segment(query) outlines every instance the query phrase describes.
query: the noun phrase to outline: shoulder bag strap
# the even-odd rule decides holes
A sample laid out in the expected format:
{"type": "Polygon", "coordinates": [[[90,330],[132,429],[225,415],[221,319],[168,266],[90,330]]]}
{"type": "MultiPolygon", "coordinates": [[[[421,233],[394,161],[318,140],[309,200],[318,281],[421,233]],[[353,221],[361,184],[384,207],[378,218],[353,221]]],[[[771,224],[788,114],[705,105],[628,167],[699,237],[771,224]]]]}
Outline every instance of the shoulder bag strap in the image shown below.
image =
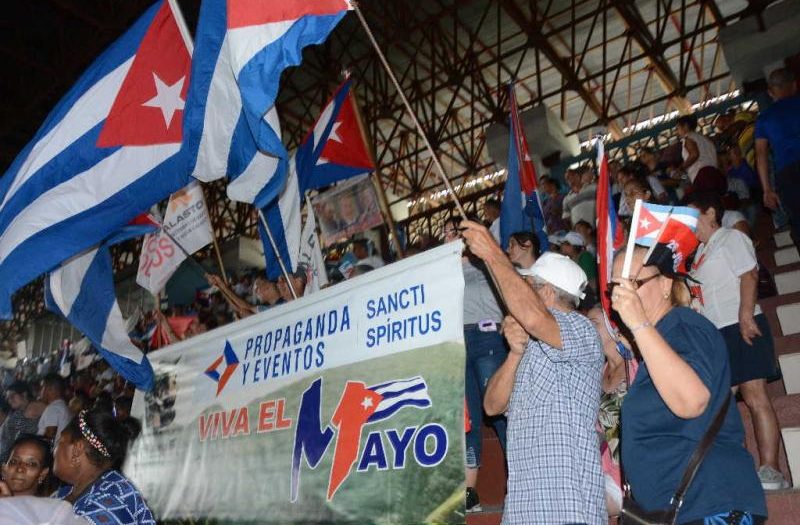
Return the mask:
{"type": "Polygon", "coordinates": [[[706,454],[711,446],[721,427],[727,414],[731,398],[730,391],[723,404],[720,408],[711,424],[693,454],[687,466],[681,481],[670,503],[676,510],[680,508],[682,504],[687,491],[695,476],[706,454]]]}

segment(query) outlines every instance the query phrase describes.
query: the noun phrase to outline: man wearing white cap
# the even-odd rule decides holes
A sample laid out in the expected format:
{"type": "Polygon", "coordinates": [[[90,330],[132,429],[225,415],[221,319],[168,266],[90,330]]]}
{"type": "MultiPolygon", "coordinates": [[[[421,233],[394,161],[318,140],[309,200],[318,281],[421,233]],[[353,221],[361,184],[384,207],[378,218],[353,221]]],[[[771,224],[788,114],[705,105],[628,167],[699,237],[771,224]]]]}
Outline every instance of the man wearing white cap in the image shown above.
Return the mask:
{"type": "Polygon", "coordinates": [[[487,414],[507,413],[508,424],[507,437],[508,483],[503,520],[505,525],[532,524],[543,525],[573,523],[593,525],[607,523],[603,478],[595,428],[599,406],[601,371],[603,363],[601,343],[590,321],[574,310],[584,293],[587,277],[580,267],[566,256],[550,253],[542,255],[530,269],[524,270],[533,283],[528,287],[484,226],[470,221],[462,221],[463,236],[473,254],[483,259],[495,277],[510,314],[504,321],[503,330],[511,350],[506,360],[488,383],[484,404],[487,414]]]}

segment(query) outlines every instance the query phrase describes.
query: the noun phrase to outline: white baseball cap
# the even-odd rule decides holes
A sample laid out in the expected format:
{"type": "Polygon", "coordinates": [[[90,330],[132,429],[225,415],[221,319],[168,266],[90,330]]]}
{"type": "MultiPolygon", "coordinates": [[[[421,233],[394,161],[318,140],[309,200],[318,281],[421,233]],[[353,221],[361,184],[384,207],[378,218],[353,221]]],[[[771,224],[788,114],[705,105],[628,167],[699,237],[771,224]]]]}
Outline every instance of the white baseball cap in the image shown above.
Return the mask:
{"type": "Polygon", "coordinates": [[[568,257],[563,255],[552,252],[546,252],[540,256],[532,266],[526,270],[520,270],[519,274],[532,276],[544,281],[582,300],[585,296],[584,290],[588,281],[587,277],[585,273],[578,264],[568,257]]]}
{"type": "Polygon", "coordinates": [[[555,233],[548,236],[548,241],[550,244],[559,245],[563,243],[564,242],[565,232],[560,231],[555,233]]]}
{"type": "Polygon", "coordinates": [[[564,242],[568,243],[574,246],[585,246],[585,241],[582,235],[573,231],[569,231],[564,237],[564,242]]]}

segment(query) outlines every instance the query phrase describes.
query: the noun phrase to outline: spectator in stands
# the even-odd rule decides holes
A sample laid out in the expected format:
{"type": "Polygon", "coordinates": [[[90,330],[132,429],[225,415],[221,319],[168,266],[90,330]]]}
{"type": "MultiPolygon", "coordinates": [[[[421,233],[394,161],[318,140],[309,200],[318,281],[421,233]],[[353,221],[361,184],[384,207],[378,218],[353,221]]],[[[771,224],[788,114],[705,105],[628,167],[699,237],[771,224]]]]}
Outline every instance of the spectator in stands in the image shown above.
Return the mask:
{"type": "Polygon", "coordinates": [[[726,191],[727,185],[724,177],[718,168],[716,148],[711,140],[696,131],[698,124],[697,118],[692,115],[684,115],[677,118],[677,134],[681,138],[683,162],[680,167],[687,175],[691,184],[691,191],[714,191],[721,194],[726,191]]]}
{"type": "MultiPolygon", "coordinates": [[[[641,267],[647,247],[636,247],[630,274],[638,277],[634,281],[621,278],[624,252],[615,257],[613,271],[612,303],[644,360],[624,401],[621,436],[625,471],[634,499],[646,512],[667,509],[691,455],[730,393],[730,368],[724,340],[713,325],[697,312],[685,307],[689,302],[688,288],[676,276],[664,274],[654,266],[641,267]]],[[[724,421],[687,493],[678,515],[679,522],[751,524],[754,516],[767,516],[765,500],[751,457],[745,448],[743,426],[735,403],[731,403],[724,421]]]]}
{"type": "Polygon", "coordinates": [[[366,239],[355,239],[352,244],[352,252],[357,260],[356,265],[368,265],[375,269],[383,267],[385,264],[384,260],[377,254],[371,253],[370,248],[370,242],[366,239]]]}
{"type": "Polygon", "coordinates": [[[513,233],[510,237],[507,252],[508,257],[515,266],[519,268],[530,268],[535,262],[540,252],[539,238],[531,232],[527,231],[513,233]]]}
{"type": "Polygon", "coordinates": [[[122,422],[116,420],[110,412],[92,410],[79,413],[62,433],[54,452],[54,474],[65,483],[53,496],[72,503],[76,514],[85,517],[95,523],[105,522],[109,514],[113,515],[119,525],[155,525],[154,517],[138,490],[118,469],[124,462],[129,446],[136,437],[137,430],[132,419],[122,422]]]}
{"type": "Polygon", "coordinates": [[[43,378],[40,399],[47,405],[38,422],[38,434],[53,442],[58,438],[63,430],[72,418],[64,398],[65,392],[65,380],[58,374],[52,373],[47,375],[43,378]]]}
{"type": "Polygon", "coordinates": [[[262,275],[258,276],[254,281],[253,288],[258,304],[254,305],[249,303],[235,293],[231,289],[220,276],[212,274],[206,274],[206,280],[213,286],[217,287],[225,300],[230,306],[233,311],[243,318],[265,310],[279,303],[281,296],[275,283],[268,280],[262,275]]]}
{"type": "Polygon", "coordinates": [[[585,250],[585,242],[584,237],[575,231],[572,231],[565,234],[564,241],[561,245],[561,253],[569,257],[578,264],[587,277],[589,287],[596,291],[597,283],[597,266],[596,259],[589,252],[585,250]]]}
{"type": "Polygon", "coordinates": [[[502,329],[512,351],[489,382],[484,405],[488,414],[507,413],[509,424],[508,459],[508,483],[503,522],[511,525],[541,523],[575,523],[598,524],[607,522],[601,466],[595,427],[599,403],[601,369],[603,357],[599,339],[589,320],[574,310],[586,287],[586,276],[578,265],[565,256],[549,253],[542,255],[530,270],[534,285],[527,286],[485,228],[475,222],[465,221],[460,224],[466,228],[463,234],[471,251],[485,262],[495,276],[509,310],[502,329]]]}
{"type": "Polygon", "coordinates": [[[677,203],[678,201],[676,190],[679,185],[679,181],[671,177],[667,169],[667,164],[659,161],[659,154],[654,148],[648,147],[644,147],[639,150],[639,161],[644,166],[648,182],[653,193],[656,197],[658,202],[667,203],[677,203]]]}
{"type": "MultiPolygon", "coordinates": [[[[475,512],[481,510],[480,502],[476,487],[482,452],[482,430],[484,418],[483,402],[489,380],[505,360],[508,350],[499,329],[503,314],[486,268],[482,261],[467,251],[462,258],[462,265],[465,283],[463,320],[464,324],[464,337],[467,354],[465,376],[465,395],[471,426],[466,435],[466,512],[475,512]]],[[[460,237],[458,226],[461,219],[452,216],[444,224],[444,242],[454,242],[460,237]]],[[[490,421],[496,432],[503,448],[505,448],[506,428],[505,417],[499,412],[490,421]]]]}
{"type": "Polygon", "coordinates": [[[2,481],[0,481],[0,496],[39,496],[44,497],[48,495],[50,474],[52,465],[52,456],[50,452],[50,443],[41,436],[30,434],[23,434],[14,442],[8,460],[2,465],[2,481]]]}
{"type": "Polygon", "coordinates": [[[712,194],[695,194],[689,198],[690,205],[701,212],[698,220],[697,237],[703,243],[698,250],[691,274],[698,282],[695,304],[698,310],[716,326],[725,341],[729,357],[731,386],[737,386],[752,416],[761,464],[757,473],[764,489],[775,490],[784,488],[788,485],[778,470],[778,458],[780,434],[776,415],[766,390],[766,379],[776,375],[773,341],[768,322],[756,301],[759,276],[754,246],[749,238],[739,231],[720,227],[722,209],[720,197],[712,194]]]}
{"type": "MultiPolygon", "coordinates": [[[[303,297],[307,281],[307,276],[305,267],[299,265],[298,268],[290,277],[293,289],[298,298],[303,297]]],[[[282,274],[278,279],[277,284],[281,299],[286,302],[292,301],[294,297],[290,288],[285,278],[282,274]]]]}
{"type": "Polygon", "coordinates": [[[558,181],[548,176],[543,176],[540,180],[543,213],[548,232],[556,232],[562,230],[566,230],[568,226],[563,217],[563,201],[564,197],[560,192],[558,181]]]}
{"type": "Polygon", "coordinates": [[[756,165],[763,191],[763,199],[765,206],[775,210],[781,203],[788,214],[793,238],[796,245],[800,245],[800,97],[796,93],[796,82],[792,73],[787,69],[778,69],[769,75],[769,94],[775,101],[773,105],[762,111],[756,122],[755,133],[756,165]],[[771,184],[769,166],[769,154],[771,150],[775,173],[775,187],[771,184]]]}
{"type": "MultiPolygon", "coordinates": [[[[601,460],[605,481],[605,490],[607,510],[610,516],[618,515],[622,507],[623,493],[620,462],[619,439],[620,417],[622,402],[638,369],[638,362],[634,359],[624,359],[617,347],[617,343],[608,330],[603,311],[600,307],[594,307],[587,314],[599,335],[606,361],[602,371],[600,408],[598,416],[598,428],[601,440],[601,460]]],[[[623,344],[629,347],[626,339],[623,344]]]]}
{"type": "Polygon", "coordinates": [[[728,182],[728,192],[734,192],[738,198],[739,206],[747,218],[748,224],[751,228],[754,227],[759,207],[757,203],[761,200],[760,195],[761,193],[757,175],[746,161],[742,155],[741,148],[737,145],[733,145],[727,150],[727,154],[729,165],[726,173],[728,182]]]}
{"type": "Polygon", "coordinates": [[[577,198],[582,186],[580,174],[575,169],[568,169],[565,173],[564,177],[568,188],[568,193],[562,198],[562,219],[567,223],[567,228],[571,228],[571,210],[572,204],[577,198]]]}
{"type": "Polygon", "coordinates": [[[625,194],[625,187],[628,182],[637,178],[638,173],[635,165],[629,163],[628,165],[622,166],[618,172],[616,185],[619,189],[619,193],[613,195],[614,202],[617,207],[618,215],[621,217],[630,217],[633,212],[633,206],[629,207],[625,194]]]}
{"type": "Polygon", "coordinates": [[[595,221],[595,214],[596,192],[597,186],[594,180],[594,172],[587,166],[583,166],[574,172],[573,179],[577,179],[577,183],[571,186],[572,190],[570,193],[576,192],[574,198],[567,200],[568,195],[564,200],[563,207],[565,218],[569,218],[570,224],[574,226],[577,223],[582,220],[592,223],[595,221]]]}
{"type": "Polygon", "coordinates": [[[596,256],[596,237],[594,229],[587,221],[582,220],[575,224],[573,230],[581,235],[584,239],[586,251],[593,256],[596,256]]]}
{"type": "Polygon", "coordinates": [[[652,202],[652,193],[650,188],[646,181],[640,178],[632,178],[626,182],[624,188],[624,199],[626,209],[631,211],[628,215],[632,215],[635,207],[635,202],[638,198],[645,202],[652,202]]]}
{"type": "Polygon", "coordinates": [[[29,384],[23,381],[16,381],[7,388],[5,392],[6,398],[12,411],[0,429],[0,463],[5,463],[9,456],[14,441],[22,434],[36,434],[40,417],[45,408],[44,404],[34,400],[29,384]]]}
{"type": "Polygon", "coordinates": [[[90,404],[88,395],[82,391],[76,390],[73,395],[68,404],[68,408],[70,412],[70,418],[74,417],[82,410],[88,408],[90,404]]]}
{"type": "Polygon", "coordinates": [[[497,241],[500,242],[500,225],[501,203],[498,199],[492,198],[487,198],[483,205],[484,219],[484,223],[490,230],[497,241]]]}

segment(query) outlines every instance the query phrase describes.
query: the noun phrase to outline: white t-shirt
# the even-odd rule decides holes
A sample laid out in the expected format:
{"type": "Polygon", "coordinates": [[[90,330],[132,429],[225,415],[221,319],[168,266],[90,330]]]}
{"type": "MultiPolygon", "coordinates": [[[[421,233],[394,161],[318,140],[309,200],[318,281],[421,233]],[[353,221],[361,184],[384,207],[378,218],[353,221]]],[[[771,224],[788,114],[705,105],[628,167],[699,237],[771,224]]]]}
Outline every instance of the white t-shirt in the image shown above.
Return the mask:
{"type": "Polygon", "coordinates": [[[658,197],[659,195],[666,194],[666,190],[662,183],[658,179],[656,176],[649,175],[647,178],[648,183],[651,189],[652,194],[654,198],[658,197]]]}
{"type": "Polygon", "coordinates": [[[743,221],[747,221],[746,217],[740,212],[736,210],[726,210],[723,215],[721,222],[721,226],[724,228],[733,228],[739,222],[743,221]]]}
{"type": "Polygon", "coordinates": [[[382,258],[376,255],[372,255],[357,261],[357,265],[362,265],[360,264],[368,265],[375,269],[383,267],[385,264],[382,258]]]}
{"type": "MultiPolygon", "coordinates": [[[[687,168],[687,174],[691,183],[693,183],[699,171],[703,168],[709,166],[717,168],[717,156],[716,149],[712,141],[706,137],[695,132],[689,132],[686,138],[690,139],[696,144],[698,151],[698,157],[692,165],[687,168]]],[[[689,154],[685,146],[685,139],[682,143],[682,157],[684,161],[688,158],[689,154]]]]}
{"type": "Polygon", "coordinates": [[[61,433],[71,419],[71,415],[65,402],[62,398],[50,403],[43,412],[38,423],[38,434],[43,436],[47,427],[57,427],[57,432],[53,442],[56,442],[61,433]]]}
{"type": "MultiPolygon", "coordinates": [[[[720,228],[711,237],[708,242],[699,247],[691,273],[694,278],[700,282],[701,298],[694,300],[694,307],[719,329],[739,322],[740,290],[740,276],[758,267],[752,240],[740,231],[727,228],[720,228]]],[[[754,315],[761,314],[760,306],[755,304],[754,315]]]]}

